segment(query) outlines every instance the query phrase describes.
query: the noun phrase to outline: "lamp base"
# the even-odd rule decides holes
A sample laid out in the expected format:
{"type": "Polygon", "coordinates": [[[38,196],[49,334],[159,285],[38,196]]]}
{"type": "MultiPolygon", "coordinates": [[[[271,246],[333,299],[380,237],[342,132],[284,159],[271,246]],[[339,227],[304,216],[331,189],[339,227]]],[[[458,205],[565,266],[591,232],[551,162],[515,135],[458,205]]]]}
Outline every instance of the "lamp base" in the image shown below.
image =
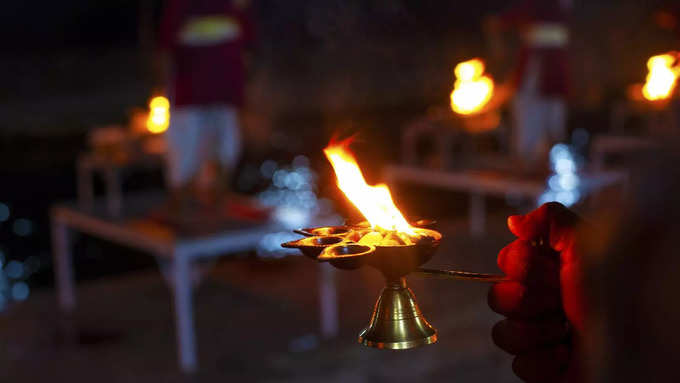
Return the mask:
{"type": "Polygon", "coordinates": [[[358,341],[365,346],[383,349],[392,349],[397,350],[415,348],[423,345],[432,344],[437,341],[437,331],[427,321],[423,316],[418,306],[413,293],[407,286],[404,277],[396,281],[388,282],[377,301],[368,326],[359,334],[358,341]]]}

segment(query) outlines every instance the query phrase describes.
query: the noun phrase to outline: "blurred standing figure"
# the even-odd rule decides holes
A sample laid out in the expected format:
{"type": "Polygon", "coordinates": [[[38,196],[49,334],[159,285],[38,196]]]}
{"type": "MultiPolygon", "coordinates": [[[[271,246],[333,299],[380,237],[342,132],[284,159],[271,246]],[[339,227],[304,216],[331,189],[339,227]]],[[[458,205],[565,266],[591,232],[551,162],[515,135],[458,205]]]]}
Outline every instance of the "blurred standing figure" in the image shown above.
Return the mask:
{"type": "Polygon", "coordinates": [[[160,37],[159,74],[164,78],[166,91],[173,105],[170,127],[168,133],[168,180],[174,201],[181,202],[193,191],[198,191],[212,202],[223,197],[227,190],[228,175],[237,163],[241,149],[241,138],[238,113],[244,102],[245,69],[245,54],[253,40],[253,35],[247,0],[168,0],[161,26],[160,37]],[[212,160],[218,165],[218,173],[210,177],[208,189],[196,184],[199,172],[212,160]]]}
{"type": "MultiPolygon", "coordinates": [[[[674,50],[677,58],[677,62],[680,63],[680,53],[677,48],[680,44],[680,4],[675,0],[672,1],[668,0],[653,14],[655,24],[661,29],[671,33],[675,36],[674,50]]],[[[670,105],[672,109],[672,118],[671,127],[672,133],[676,134],[680,133],[680,92],[676,90],[670,105]]]]}
{"type": "Polygon", "coordinates": [[[521,45],[519,57],[510,85],[514,92],[513,113],[515,128],[513,143],[514,153],[524,161],[529,170],[537,170],[541,160],[546,159],[548,150],[551,144],[566,139],[566,103],[568,88],[568,54],[569,30],[567,22],[572,0],[521,0],[515,6],[499,16],[489,18],[486,23],[487,29],[494,34],[514,27],[520,31],[521,45]]]}

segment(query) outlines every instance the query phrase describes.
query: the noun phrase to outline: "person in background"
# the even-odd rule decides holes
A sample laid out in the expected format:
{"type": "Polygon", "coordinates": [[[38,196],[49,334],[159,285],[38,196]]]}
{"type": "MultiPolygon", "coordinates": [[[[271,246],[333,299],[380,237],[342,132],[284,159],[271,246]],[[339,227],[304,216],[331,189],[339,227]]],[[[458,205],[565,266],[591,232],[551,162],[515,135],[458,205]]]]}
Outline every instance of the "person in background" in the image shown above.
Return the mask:
{"type": "MultiPolygon", "coordinates": [[[[676,1],[667,1],[653,13],[653,20],[656,26],[660,29],[670,33],[675,37],[674,49],[671,50],[676,56],[676,63],[680,63],[680,53],[678,47],[680,47],[680,4],[676,1]]],[[[672,116],[671,127],[672,133],[677,134],[680,130],[680,91],[677,86],[669,107],[672,107],[672,116]]]]}
{"type": "Polygon", "coordinates": [[[523,161],[526,172],[535,172],[545,162],[550,145],[566,138],[566,106],[568,87],[568,54],[567,49],[569,40],[568,15],[571,8],[571,0],[522,0],[502,15],[489,17],[485,23],[486,30],[491,34],[497,34],[512,29],[519,29],[521,39],[521,47],[515,70],[505,87],[506,93],[514,95],[512,108],[515,129],[511,146],[515,155],[523,161]]]}
{"type": "Polygon", "coordinates": [[[508,217],[508,226],[517,239],[501,250],[498,256],[498,264],[510,280],[493,285],[489,293],[489,305],[495,311],[507,317],[495,325],[491,336],[498,347],[515,356],[512,370],[525,382],[583,383],[588,382],[680,382],[680,356],[677,351],[680,346],[680,309],[676,303],[680,297],[680,262],[676,244],[680,234],[679,218],[680,168],[676,165],[680,159],[676,146],[670,150],[656,151],[649,155],[645,165],[632,172],[628,196],[612,201],[611,205],[590,215],[587,222],[559,203],[547,203],[529,214],[508,217]]]}
{"type": "Polygon", "coordinates": [[[165,91],[172,104],[170,125],[167,135],[168,149],[167,176],[174,206],[183,206],[194,192],[204,201],[212,204],[225,197],[230,173],[237,163],[241,150],[241,134],[239,128],[239,109],[243,106],[246,75],[246,55],[253,42],[253,28],[247,0],[168,0],[161,24],[159,43],[158,73],[164,82],[165,91]],[[203,172],[210,161],[217,165],[213,172],[203,172]],[[199,174],[208,174],[206,182],[198,182],[199,174]]]}

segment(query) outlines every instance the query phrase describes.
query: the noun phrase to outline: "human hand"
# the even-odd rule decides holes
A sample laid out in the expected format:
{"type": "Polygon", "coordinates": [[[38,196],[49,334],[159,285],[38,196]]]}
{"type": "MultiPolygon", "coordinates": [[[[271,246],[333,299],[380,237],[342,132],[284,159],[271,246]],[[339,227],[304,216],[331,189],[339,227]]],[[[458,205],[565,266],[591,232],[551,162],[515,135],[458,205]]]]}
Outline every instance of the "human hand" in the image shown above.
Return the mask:
{"type": "Polygon", "coordinates": [[[583,330],[584,314],[580,280],[581,267],[579,255],[575,247],[577,226],[580,222],[579,217],[559,203],[554,202],[543,205],[529,214],[508,217],[508,227],[518,238],[499,252],[498,265],[510,281],[495,284],[489,291],[489,305],[494,311],[507,317],[495,325],[492,332],[493,341],[502,349],[515,356],[513,370],[517,376],[527,382],[580,382],[581,374],[575,347],[583,330]]]}

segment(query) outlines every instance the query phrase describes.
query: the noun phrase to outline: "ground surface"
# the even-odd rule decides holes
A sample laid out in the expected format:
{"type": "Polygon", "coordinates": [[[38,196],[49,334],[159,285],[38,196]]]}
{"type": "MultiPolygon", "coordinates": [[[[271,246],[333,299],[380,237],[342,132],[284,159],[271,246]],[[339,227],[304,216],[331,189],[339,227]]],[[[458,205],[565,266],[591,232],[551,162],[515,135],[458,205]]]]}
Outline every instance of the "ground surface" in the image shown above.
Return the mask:
{"type": "MultiPolygon", "coordinates": [[[[283,260],[229,259],[216,265],[196,292],[196,319],[201,370],[195,377],[182,377],[176,366],[174,326],[170,294],[159,272],[151,271],[81,283],[78,288],[79,306],[73,322],[79,334],[78,341],[69,341],[60,328],[68,328],[68,322],[59,317],[55,308],[53,290],[38,291],[26,302],[13,307],[0,318],[0,374],[3,382],[194,382],[256,381],[273,382],[393,382],[398,381],[517,382],[510,370],[511,358],[493,346],[490,337],[491,326],[499,319],[486,306],[487,286],[474,283],[411,278],[409,282],[427,319],[439,330],[440,340],[436,345],[400,352],[370,349],[356,344],[356,334],[366,323],[381,287],[380,276],[371,270],[338,273],[341,323],[340,336],[332,340],[318,339],[317,290],[318,266],[304,257],[291,257],[283,260]]],[[[445,242],[429,266],[454,267],[494,273],[496,252],[512,238],[503,225],[504,215],[490,217],[489,235],[483,239],[469,238],[464,221],[443,223],[439,229],[446,234],[445,242]]]]}

